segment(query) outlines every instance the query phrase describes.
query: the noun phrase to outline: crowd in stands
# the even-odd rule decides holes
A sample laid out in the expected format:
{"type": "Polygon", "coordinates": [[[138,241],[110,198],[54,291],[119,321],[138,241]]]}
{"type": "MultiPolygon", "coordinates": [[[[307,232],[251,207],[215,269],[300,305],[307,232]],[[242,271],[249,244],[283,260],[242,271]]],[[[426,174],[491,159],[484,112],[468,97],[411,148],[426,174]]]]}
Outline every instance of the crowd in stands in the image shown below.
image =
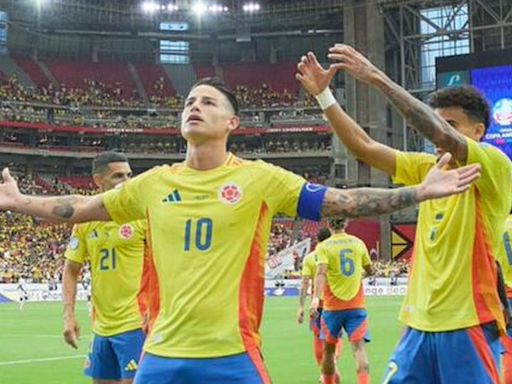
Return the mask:
{"type": "Polygon", "coordinates": [[[409,272],[409,263],[404,260],[397,260],[389,263],[385,263],[381,261],[377,261],[373,263],[376,272],[375,277],[387,277],[391,278],[402,277],[406,277],[409,272]]]}
{"type": "Polygon", "coordinates": [[[229,146],[230,151],[237,153],[287,153],[291,152],[295,153],[317,151],[329,151],[332,149],[331,144],[331,139],[330,135],[324,135],[320,136],[302,137],[291,138],[284,136],[279,136],[262,140],[242,140],[232,141],[229,146]]]}
{"type": "Polygon", "coordinates": [[[269,256],[272,256],[292,245],[293,239],[292,232],[292,226],[284,224],[280,222],[274,222],[272,226],[271,232],[269,240],[268,253],[269,256]]]}
{"type": "MultiPolygon", "coordinates": [[[[39,149],[66,150],[71,150],[79,152],[99,152],[113,147],[126,153],[145,153],[182,154],[186,152],[186,142],[179,136],[124,136],[109,144],[110,137],[103,135],[74,135],[38,133],[28,133],[13,129],[0,131],[0,145],[31,147],[39,149]]],[[[328,152],[332,150],[330,134],[322,135],[276,135],[261,137],[245,137],[239,136],[230,140],[227,148],[232,152],[242,156],[272,153],[291,153],[296,154],[314,152],[328,152]]]]}
{"type": "Polygon", "coordinates": [[[40,107],[33,105],[27,105],[4,102],[0,109],[0,121],[24,122],[65,126],[100,128],[127,129],[172,128],[176,128],[178,121],[178,113],[168,113],[163,115],[157,112],[156,109],[149,109],[137,112],[120,114],[118,111],[110,109],[88,109],[74,107],[67,109],[40,107]]]}
{"type": "Polygon", "coordinates": [[[21,277],[33,283],[49,282],[55,278],[60,279],[63,263],[63,256],[71,230],[70,226],[65,224],[58,224],[42,223],[30,217],[19,214],[7,212],[1,212],[0,217],[0,282],[7,283],[15,283],[21,277]]]}
{"type": "MultiPolygon", "coordinates": [[[[36,88],[24,87],[14,75],[9,78],[0,78],[0,120],[21,122],[44,123],[55,125],[80,126],[108,128],[171,128],[179,125],[179,113],[183,106],[183,97],[179,95],[167,95],[163,90],[163,78],[157,79],[154,85],[154,90],[148,97],[148,102],[144,102],[134,88],[128,96],[120,83],[108,84],[106,82],[84,78],[82,87],[67,87],[63,84],[57,85],[49,84],[36,88]],[[162,112],[162,107],[167,112],[162,112]]],[[[312,124],[323,124],[322,115],[317,112],[305,111],[304,107],[317,107],[316,101],[307,96],[295,94],[284,89],[281,93],[274,91],[270,85],[263,83],[258,89],[240,85],[235,87],[234,92],[238,96],[241,107],[246,109],[263,108],[285,108],[266,117],[259,113],[247,111],[241,113],[242,122],[251,127],[291,123],[302,121],[312,124]]]]}
{"type": "Polygon", "coordinates": [[[294,106],[297,101],[297,96],[287,91],[286,89],[281,92],[274,91],[270,85],[263,83],[260,88],[249,88],[243,85],[237,85],[234,90],[233,90],[241,106],[245,108],[268,108],[288,106],[294,106]]]}
{"type": "MultiPolygon", "coordinates": [[[[37,87],[24,87],[15,76],[0,79],[0,99],[16,102],[30,102],[60,106],[81,107],[138,108],[153,107],[168,109],[182,109],[184,98],[180,94],[170,95],[163,93],[163,79],[156,80],[154,86],[158,91],[152,93],[148,98],[148,103],[144,102],[135,88],[128,94],[122,90],[121,84],[117,83],[109,84],[102,81],[84,78],[82,87],[67,87],[63,84],[57,85],[49,83],[45,86],[37,87]]],[[[251,88],[241,85],[236,86],[233,90],[239,101],[240,106],[244,108],[264,108],[302,106],[316,106],[316,102],[308,96],[301,99],[295,94],[285,89],[281,92],[274,91],[270,85],[264,83],[258,88],[251,88]]]]}

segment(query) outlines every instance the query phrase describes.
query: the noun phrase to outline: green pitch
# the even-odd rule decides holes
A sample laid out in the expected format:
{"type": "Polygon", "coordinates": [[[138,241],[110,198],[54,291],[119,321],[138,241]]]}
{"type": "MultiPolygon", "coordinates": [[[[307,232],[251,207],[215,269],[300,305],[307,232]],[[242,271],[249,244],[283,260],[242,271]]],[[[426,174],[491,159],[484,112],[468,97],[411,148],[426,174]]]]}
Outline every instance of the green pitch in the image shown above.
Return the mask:
{"type": "MultiPolygon", "coordinates": [[[[17,304],[0,304],[0,382],[18,384],[72,384],[91,383],[80,374],[90,339],[90,325],[85,304],[80,303],[77,309],[77,315],[83,331],[79,350],[74,350],[65,345],[61,336],[62,324],[62,308],[60,303],[28,303],[23,311],[18,310],[17,304]]],[[[311,335],[306,325],[300,326],[296,323],[297,298],[270,298],[266,300],[265,313],[262,327],[263,351],[268,368],[275,384],[318,384],[319,373],[313,358],[311,335]]],[[[387,361],[398,339],[401,329],[400,323],[396,320],[400,304],[401,298],[372,297],[367,299],[372,340],[368,347],[373,382],[379,382],[384,372],[387,361]]],[[[350,349],[345,341],[343,355],[338,365],[343,375],[343,383],[355,383],[354,365],[350,349]]]]}

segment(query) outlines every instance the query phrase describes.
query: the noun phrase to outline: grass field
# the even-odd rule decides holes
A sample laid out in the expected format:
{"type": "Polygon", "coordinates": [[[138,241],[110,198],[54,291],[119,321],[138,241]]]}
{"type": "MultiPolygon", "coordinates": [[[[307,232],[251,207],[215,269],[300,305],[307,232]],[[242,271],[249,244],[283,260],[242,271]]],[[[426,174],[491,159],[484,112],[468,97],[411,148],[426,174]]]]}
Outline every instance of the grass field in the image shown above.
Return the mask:
{"type": "MultiPolygon", "coordinates": [[[[91,382],[80,374],[90,338],[90,325],[85,304],[80,303],[76,312],[82,327],[82,337],[79,350],[73,350],[65,345],[61,337],[62,319],[61,303],[29,303],[21,313],[15,304],[0,304],[0,383],[21,384],[78,384],[91,382]]],[[[311,335],[306,326],[299,326],[296,322],[297,298],[268,298],[266,302],[265,312],[262,329],[263,339],[263,350],[266,363],[273,379],[274,384],[317,384],[319,374],[313,358],[312,350],[311,335]]],[[[397,319],[401,298],[389,297],[371,297],[367,300],[372,341],[368,346],[373,381],[378,383],[384,372],[387,361],[399,336],[401,327],[397,319]]],[[[354,363],[347,343],[339,365],[344,378],[343,383],[355,383],[354,363]]]]}

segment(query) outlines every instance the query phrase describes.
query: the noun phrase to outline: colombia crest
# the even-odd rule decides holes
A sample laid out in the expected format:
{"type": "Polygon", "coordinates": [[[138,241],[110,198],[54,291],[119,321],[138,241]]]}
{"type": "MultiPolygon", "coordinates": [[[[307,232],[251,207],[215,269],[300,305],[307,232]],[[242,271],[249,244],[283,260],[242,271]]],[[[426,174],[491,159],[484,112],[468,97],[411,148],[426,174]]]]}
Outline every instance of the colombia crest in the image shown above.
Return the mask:
{"type": "Polygon", "coordinates": [[[240,187],[236,184],[232,183],[228,183],[220,187],[218,193],[218,197],[220,201],[229,204],[233,205],[237,203],[241,200],[242,196],[242,191],[240,187]]]}

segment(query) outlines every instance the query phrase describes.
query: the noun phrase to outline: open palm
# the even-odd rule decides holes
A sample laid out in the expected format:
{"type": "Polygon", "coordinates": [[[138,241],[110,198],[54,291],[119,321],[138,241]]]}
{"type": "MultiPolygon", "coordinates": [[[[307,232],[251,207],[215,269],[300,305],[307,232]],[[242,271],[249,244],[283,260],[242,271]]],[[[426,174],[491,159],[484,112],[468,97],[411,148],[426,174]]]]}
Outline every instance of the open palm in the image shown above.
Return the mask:
{"type": "Polygon", "coordinates": [[[450,170],[445,170],[451,159],[451,154],[445,153],[427,175],[421,187],[423,196],[422,197],[426,199],[432,199],[445,197],[450,195],[463,193],[469,189],[472,183],[480,177],[480,164],[474,164],[450,170]]]}
{"type": "Polygon", "coordinates": [[[14,178],[10,174],[8,168],[4,168],[2,172],[3,183],[0,184],[0,210],[14,209],[20,201],[21,195],[17,183],[14,178]]]}
{"type": "Polygon", "coordinates": [[[303,56],[297,67],[299,71],[296,75],[297,79],[309,93],[315,96],[322,92],[326,88],[328,87],[332,79],[338,70],[333,67],[326,70],[321,66],[316,57],[312,52],[308,52],[306,56],[303,56]]]}

